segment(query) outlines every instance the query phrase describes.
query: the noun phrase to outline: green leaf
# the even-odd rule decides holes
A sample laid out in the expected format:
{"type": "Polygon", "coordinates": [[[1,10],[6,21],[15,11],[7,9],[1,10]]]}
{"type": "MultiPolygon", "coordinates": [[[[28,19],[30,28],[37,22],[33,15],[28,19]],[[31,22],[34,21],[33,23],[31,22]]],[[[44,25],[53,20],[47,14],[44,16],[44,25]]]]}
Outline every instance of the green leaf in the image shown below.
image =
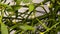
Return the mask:
{"type": "MultiPolygon", "coordinates": [[[[7,11],[13,11],[12,7],[6,4],[2,4],[2,3],[0,3],[0,7],[2,7],[2,9],[8,10],[7,11]]],[[[0,9],[1,9],[1,8],[0,9]]]]}
{"type": "Polygon", "coordinates": [[[30,30],[34,31],[36,29],[34,27],[27,25],[23,25],[25,24],[21,25],[23,24],[17,24],[9,28],[12,29],[10,31],[15,28],[17,27],[23,30],[30,30]]]}
{"type": "Polygon", "coordinates": [[[18,6],[20,4],[22,0],[17,0],[16,3],[18,6]]]}
{"type": "Polygon", "coordinates": [[[23,25],[19,27],[23,30],[35,30],[35,28],[31,26],[27,25],[23,25]]]}
{"type": "Polygon", "coordinates": [[[20,4],[22,0],[14,0],[18,6],[20,4]]]}
{"type": "Polygon", "coordinates": [[[14,10],[12,9],[6,8],[6,11],[11,12],[14,10]]]}
{"type": "Polygon", "coordinates": [[[4,4],[0,3],[0,6],[3,6],[4,8],[8,8],[7,7],[11,9],[11,6],[8,5],[3,3],[4,4]]]}
{"type": "Polygon", "coordinates": [[[19,5],[14,5],[12,6],[13,10],[17,10],[21,8],[21,6],[19,5]]]}
{"type": "Polygon", "coordinates": [[[34,4],[30,4],[29,7],[29,11],[33,11],[34,9],[34,4]]]}
{"type": "Polygon", "coordinates": [[[8,34],[8,30],[5,24],[3,23],[1,23],[1,34],[8,34]]]}

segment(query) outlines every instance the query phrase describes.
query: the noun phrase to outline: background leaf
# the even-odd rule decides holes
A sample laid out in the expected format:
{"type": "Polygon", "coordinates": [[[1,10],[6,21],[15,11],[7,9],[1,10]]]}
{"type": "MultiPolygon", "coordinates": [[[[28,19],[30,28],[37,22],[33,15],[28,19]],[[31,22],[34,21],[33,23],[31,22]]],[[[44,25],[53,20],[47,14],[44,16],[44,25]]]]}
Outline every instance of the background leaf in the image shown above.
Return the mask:
{"type": "Polygon", "coordinates": [[[29,7],[29,11],[33,11],[34,9],[34,4],[30,4],[29,7]]]}
{"type": "Polygon", "coordinates": [[[3,23],[1,23],[1,34],[8,34],[8,30],[5,24],[3,23]]]}
{"type": "Polygon", "coordinates": [[[22,7],[19,5],[13,5],[12,7],[14,11],[20,9],[22,7]]]}
{"type": "Polygon", "coordinates": [[[35,28],[31,26],[27,25],[23,25],[19,27],[23,30],[35,30],[35,28]]]}
{"type": "Polygon", "coordinates": [[[14,0],[18,6],[20,4],[22,0],[14,0]]]}

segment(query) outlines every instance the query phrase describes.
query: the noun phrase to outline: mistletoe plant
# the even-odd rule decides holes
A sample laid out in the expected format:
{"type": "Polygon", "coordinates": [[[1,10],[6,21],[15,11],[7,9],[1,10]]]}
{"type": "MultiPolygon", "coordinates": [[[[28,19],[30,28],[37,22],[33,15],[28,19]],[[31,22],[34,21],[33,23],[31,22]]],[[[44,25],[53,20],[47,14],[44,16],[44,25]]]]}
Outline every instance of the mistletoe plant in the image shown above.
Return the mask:
{"type": "MultiPolygon", "coordinates": [[[[35,3],[31,1],[33,0],[13,0],[14,4],[12,5],[10,5],[10,2],[6,4],[7,0],[0,0],[0,33],[3,34],[9,34],[13,31],[15,31],[14,34],[57,34],[60,30],[60,13],[59,15],[60,9],[60,0],[45,0],[39,3],[35,3]],[[18,12],[21,7],[25,7],[29,9],[24,12],[23,13],[19,12],[18,12]],[[38,7],[42,7],[43,8],[45,12],[41,11],[37,11],[36,8],[38,7]],[[38,16],[36,18],[35,14],[36,16],[36,12],[42,13],[40,12],[44,13],[44,15],[38,16]],[[44,7],[44,5],[47,5],[49,10],[49,14],[48,12],[44,7]],[[25,5],[21,5],[21,2],[25,3],[25,5]],[[48,2],[51,2],[49,4],[45,4],[48,2]],[[16,17],[11,17],[14,16],[16,17]],[[28,3],[30,4],[27,4],[28,3]],[[7,15],[7,13],[8,13],[8,14],[7,15]],[[5,15],[7,16],[4,16],[5,15]],[[23,16],[22,17],[22,15],[23,15],[23,16]],[[18,18],[19,17],[21,18],[18,18]]],[[[37,1],[38,1],[39,0],[37,0],[37,1]]]]}

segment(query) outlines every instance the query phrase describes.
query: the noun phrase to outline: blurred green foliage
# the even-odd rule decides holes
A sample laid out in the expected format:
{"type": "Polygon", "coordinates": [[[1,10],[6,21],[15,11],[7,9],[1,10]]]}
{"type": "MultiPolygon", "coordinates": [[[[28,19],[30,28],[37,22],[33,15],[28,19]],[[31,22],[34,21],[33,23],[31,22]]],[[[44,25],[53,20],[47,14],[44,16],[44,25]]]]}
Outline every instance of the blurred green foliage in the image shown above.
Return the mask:
{"type": "MultiPolygon", "coordinates": [[[[14,3],[15,3],[14,5],[10,5],[10,2],[8,4],[5,4],[7,0],[0,0],[0,12],[1,12],[1,15],[0,15],[0,32],[1,34],[10,34],[12,31],[15,30],[14,34],[57,34],[60,31],[60,14],[58,14],[60,12],[60,0],[45,0],[39,3],[33,3],[32,0],[13,0],[14,3]],[[40,11],[35,10],[37,7],[42,7],[45,12],[44,12],[44,15],[41,16],[38,16],[37,17],[35,15],[36,12],[39,12],[42,13],[40,11]],[[18,11],[21,7],[27,7],[29,9],[22,13],[17,11],[18,11]],[[44,8],[44,5],[47,5],[50,12],[48,13],[48,11],[44,8]],[[21,2],[25,3],[26,5],[20,5],[21,2]],[[47,2],[51,2],[49,4],[46,4],[47,2]],[[4,16],[4,13],[6,16],[4,16]],[[25,17],[27,15],[26,19],[25,17]],[[15,16],[15,17],[12,17],[12,16],[15,16]],[[18,17],[21,17],[21,18],[18,18],[18,17]],[[29,3],[28,5],[27,3],[29,3]],[[21,15],[23,15],[22,17],[21,15]],[[16,20],[18,20],[17,22],[16,20]],[[29,15],[28,12],[29,12],[29,15]],[[6,13],[6,12],[8,12],[6,13]],[[9,13],[7,14],[7,13],[9,13]],[[8,16],[6,17],[6,16],[8,16]],[[19,21],[19,20],[21,20],[19,21]],[[2,2],[3,2],[3,3],[2,2]],[[19,15],[18,15],[19,14],[19,15]],[[23,15],[24,14],[24,15],[23,15]],[[31,17],[30,16],[31,16],[31,17]],[[30,18],[29,17],[30,17],[30,18]],[[48,24],[47,23],[48,23],[48,24]],[[41,26],[40,26],[41,25],[41,26]]],[[[38,1],[38,0],[37,0],[38,1]]]]}

